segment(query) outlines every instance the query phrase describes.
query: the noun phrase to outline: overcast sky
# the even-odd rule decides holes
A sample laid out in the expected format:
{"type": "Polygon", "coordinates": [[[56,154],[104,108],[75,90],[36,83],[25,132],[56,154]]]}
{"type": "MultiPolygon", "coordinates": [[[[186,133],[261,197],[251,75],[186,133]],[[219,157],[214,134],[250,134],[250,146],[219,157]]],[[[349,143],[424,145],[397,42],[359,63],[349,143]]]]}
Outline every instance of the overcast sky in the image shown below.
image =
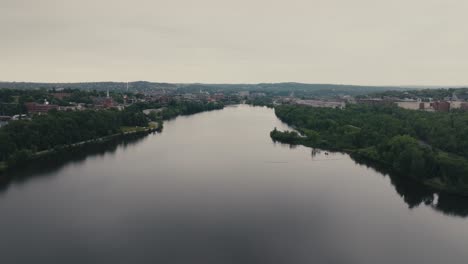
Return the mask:
{"type": "Polygon", "coordinates": [[[80,81],[129,81],[142,80],[168,82],[247,83],[292,81],[314,83],[368,84],[379,85],[468,85],[468,0],[462,0],[229,0],[0,0],[0,81],[17,81],[73,82],[80,81]]]}

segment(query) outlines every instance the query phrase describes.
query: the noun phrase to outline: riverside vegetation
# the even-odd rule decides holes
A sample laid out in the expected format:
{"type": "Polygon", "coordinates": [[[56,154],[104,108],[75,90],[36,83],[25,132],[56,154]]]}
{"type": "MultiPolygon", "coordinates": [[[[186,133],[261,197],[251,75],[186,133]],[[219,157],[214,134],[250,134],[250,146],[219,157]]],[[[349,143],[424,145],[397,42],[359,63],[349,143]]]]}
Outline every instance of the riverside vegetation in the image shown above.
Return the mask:
{"type": "Polygon", "coordinates": [[[348,105],[345,109],[313,108],[305,106],[282,105],[275,108],[275,112],[279,119],[292,126],[298,131],[279,131],[275,128],[270,134],[273,140],[285,143],[302,145],[330,150],[343,151],[350,153],[352,157],[368,160],[382,165],[392,171],[440,190],[464,195],[468,195],[468,113],[463,112],[435,113],[408,110],[387,106],[348,105]]]}
{"type": "Polygon", "coordinates": [[[137,133],[143,133],[156,130],[161,130],[163,121],[180,115],[186,115],[223,108],[223,104],[217,103],[191,102],[180,102],[172,101],[159,113],[146,116],[142,113],[142,109],[160,107],[160,105],[145,103],[134,104],[122,111],[113,109],[96,111],[90,110],[73,112],[69,111],[63,112],[52,110],[46,115],[38,115],[29,120],[20,120],[12,122],[0,129],[0,171],[19,166],[30,160],[66,147],[71,147],[86,143],[102,141],[109,137],[137,133]],[[151,120],[159,125],[151,127],[149,123],[151,120]]]}

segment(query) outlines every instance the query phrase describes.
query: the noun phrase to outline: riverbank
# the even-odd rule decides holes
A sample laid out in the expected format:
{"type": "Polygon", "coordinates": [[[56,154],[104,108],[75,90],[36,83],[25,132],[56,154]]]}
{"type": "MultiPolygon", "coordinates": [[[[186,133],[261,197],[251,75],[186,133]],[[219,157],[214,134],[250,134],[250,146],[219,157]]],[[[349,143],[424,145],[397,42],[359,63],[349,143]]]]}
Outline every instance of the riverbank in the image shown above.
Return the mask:
{"type": "MultiPolygon", "coordinates": [[[[346,153],[347,154],[356,161],[358,158],[360,163],[364,163],[368,166],[374,168],[377,166],[386,173],[393,174],[405,175],[405,171],[397,170],[393,165],[386,161],[379,158],[374,149],[368,150],[371,148],[363,149],[353,149],[347,148],[329,147],[315,143],[317,140],[311,140],[307,133],[301,134],[295,131],[278,131],[276,129],[270,132],[270,137],[276,142],[293,145],[300,145],[312,148],[318,148],[327,151],[346,153]]],[[[409,175],[407,176],[409,180],[413,181],[432,189],[436,191],[457,195],[468,197],[468,187],[462,186],[451,185],[444,182],[438,177],[427,179],[423,179],[409,175]]],[[[442,152],[442,155],[447,155],[447,153],[442,152]]]]}
{"type": "MultiPolygon", "coordinates": [[[[142,112],[140,108],[145,108],[147,105],[142,105],[136,106],[128,112],[134,114],[122,117],[127,120],[124,124],[141,124],[145,123],[147,126],[132,126],[126,125],[112,129],[119,132],[100,137],[65,145],[58,145],[39,151],[34,152],[34,148],[30,149],[29,147],[18,151],[4,161],[0,163],[0,173],[4,173],[18,167],[26,165],[31,161],[38,160],[48,156],[52,156],[59,152],[61,152],[91,144],[101,144],[107,142],[112,139],[120,137],[125,138],[133,135],[148,134],[154,132],[162,132],[164,120],[168,120],[181,115],[189,115],[206,111],[217,110],[224,108],[224,105],[220,104],[214,104],[210,103],[206,104],[182,103],[177,105],[168,107],[157,116],[149,119],[154,121],[148,121],[148,118],[138,115],[142,112]]],[[[109,120],[112,126],[115,126],[114,121],[109,120]]],[[[103,133],[100,134],[105,134],[106,130],[102,129],[103,133]]],[[[51,118],[50,114],[44,118],[51,118]]],[[[66,114],[77,114],[75,113],[63,113],[66,114]]],[[[96,133],[97,128],[92,131],[96,133]]],[[[32,133],[27,134],[31,135],[32,133]]]]}
{"type": "MultiPolygon", "coordinates": [[[[410,180],[422,185],[433,190],[450,194],[468,197],[468,187],[462,185],[448,184],[442,181],[440,177],[436,177],[428,179],[423,179],[415,177],[411,177],[410,175],[406,177],[410,180]]],[[[366,154],[366,152],[360,149],[358,150],[351,150],[345,151],[355,160],[364,161],[367,166],[374,168],[377,166],[381,169],[379,170],[388,174],[396,174],[401,175],[398,177],[404,176],[405,172],[394,169],[390,163],[380,159],[376,158],[375,156],[366,154]]]]}
{"type": "Polygon", "coordinates": [[[9,164],[6,162],[0,162],[0,175],[18,167],[26,165],[30,162],[39,160],[56,155],[63,152],[93,144],[103,144],[113,140],[121,138],[121,139],[130,138],[134,136],[149,134],[155,132],[161,132],[162,126],[155,122],[150,122],[149,127],[141,127],[137,126],[133,127],[121,127],[119,133],[97,138],[66,145],[57,146],[53,148],[37,152],[24,157],[15,164],[9,164]]]}
{"type": "Polygon", "coordinates": [[[468,142],[461,132],[464,128],[468,119],[468,113],[460,113],[446,114],[418,112],[400,109],[395,107],[372,107],[364,105],[349,105],[345,109],[315,108],[306,106],[288,105],[275,106],[275,115],[284,122],[295,128],[296,131],[289,131],[281,132],[274,129],[270,134],[273,139],[284,143],[308,146],[323,149],[346,152],[385,166],[391,171],[435,189],[464,196],[468,196],[468,153],[465,146],[468,142]]]}

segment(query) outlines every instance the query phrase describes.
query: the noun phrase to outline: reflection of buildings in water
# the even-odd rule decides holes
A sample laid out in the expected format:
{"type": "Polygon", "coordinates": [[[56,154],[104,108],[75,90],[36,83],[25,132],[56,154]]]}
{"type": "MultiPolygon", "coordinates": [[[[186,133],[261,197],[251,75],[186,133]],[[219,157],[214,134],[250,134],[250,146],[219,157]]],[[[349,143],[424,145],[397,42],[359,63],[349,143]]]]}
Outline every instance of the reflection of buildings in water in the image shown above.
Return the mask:
{"type": "Polygon", "coordinates": [[[434,195],[432,203],[433,206],[437,206],[439,198],[438,194],[436,193],[434,193],[434,195]]]}

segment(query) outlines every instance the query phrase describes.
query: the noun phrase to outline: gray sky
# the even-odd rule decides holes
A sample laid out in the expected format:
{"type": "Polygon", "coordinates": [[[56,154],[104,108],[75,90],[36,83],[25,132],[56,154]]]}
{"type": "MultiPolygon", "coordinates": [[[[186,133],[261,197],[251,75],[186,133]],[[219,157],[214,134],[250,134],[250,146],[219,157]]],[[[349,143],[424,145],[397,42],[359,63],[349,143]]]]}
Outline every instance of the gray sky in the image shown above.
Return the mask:
{"type": "Polygon", "coordinates": [[[245,83],[291,81],[315,83],[377,84],[386,85],[459,85],[468,84],[468,0],[266,0],[127,0],[0,0],[0,81],[36,81],[59,82],[92,81],[130,81],[139,80],[177,82],[245,83]]]}

